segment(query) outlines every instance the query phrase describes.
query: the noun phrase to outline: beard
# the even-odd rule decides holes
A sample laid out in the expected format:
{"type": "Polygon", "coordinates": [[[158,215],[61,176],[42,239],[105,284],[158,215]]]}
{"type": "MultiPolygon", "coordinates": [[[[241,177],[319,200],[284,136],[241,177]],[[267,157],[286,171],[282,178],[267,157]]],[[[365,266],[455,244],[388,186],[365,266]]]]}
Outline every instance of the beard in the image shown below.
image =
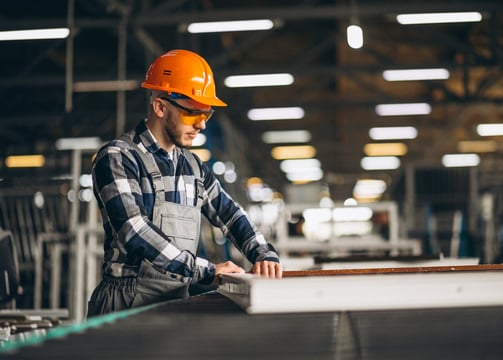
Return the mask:
{"type": "Polygon", "coordinates": [[[165,133],[171,142],[176,146],[180,148],[189,148],[192,146],[192,142],[183,144],[183,138],[182,140],[183,134],[180,130],[180,129],[175,126],[172,121],[168,121],[168,125],[164,127],[165,133]]]}

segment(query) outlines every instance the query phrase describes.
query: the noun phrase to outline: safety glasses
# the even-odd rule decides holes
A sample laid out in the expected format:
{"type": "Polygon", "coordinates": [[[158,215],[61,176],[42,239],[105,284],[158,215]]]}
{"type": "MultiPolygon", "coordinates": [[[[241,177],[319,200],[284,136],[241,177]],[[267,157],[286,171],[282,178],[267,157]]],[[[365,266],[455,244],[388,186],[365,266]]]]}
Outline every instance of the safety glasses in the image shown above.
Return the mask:
{"type": "Polygon", "coordinates": [[[166,101],[180,110],[180,118],[182,122],[187,125],[194,125],[199,123],[204,120],[205,121],[209,121],[215,111],[212,109],[205,111],[190,109],[183,106],[178,103],[167,97],[159,97],[166,101]]]}

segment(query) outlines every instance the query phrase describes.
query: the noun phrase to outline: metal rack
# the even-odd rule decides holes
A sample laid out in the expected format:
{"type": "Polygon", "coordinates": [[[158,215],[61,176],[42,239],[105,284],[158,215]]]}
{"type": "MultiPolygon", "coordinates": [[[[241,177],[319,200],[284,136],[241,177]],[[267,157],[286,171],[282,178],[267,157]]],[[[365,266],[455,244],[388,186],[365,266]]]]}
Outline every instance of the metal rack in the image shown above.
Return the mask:
{"type": "Polygon", "coordinates": [[[369,203],[364,205],[351,207],[352,209],[367,208],[374,212],[385,213],[387,218],[387,236],[371,231],[364,234],[354,235],[339,235],[335,233],[333,229],[337,225],[337,221],[332,217],[324,223],[331,232],[329,238],[317,239],[313,239],[304,233],[299,235],[292,235],[288,233],[287,224],[289,215],[294,214],[300,214],[307,209],[318,209],[330,212],[336,209],[343,208],[343,204],[334,204],[334,206],[329,208],[312,207],[304,205],[289,205],[284,209],[286,210],[278,224],[277,237],[275,246],[282,256],[288,258],[291,253],[301,253],[308,254],[319,253],[335,255],[347,255],[355,252],[362,253],[386,253],[392,255],[405,254],[420,255],[422,251],[422,246],[421,241],[414,239],[402,238],[399,234],[399,219],[397,203],[390,201],[383,202],[369,203]]]}

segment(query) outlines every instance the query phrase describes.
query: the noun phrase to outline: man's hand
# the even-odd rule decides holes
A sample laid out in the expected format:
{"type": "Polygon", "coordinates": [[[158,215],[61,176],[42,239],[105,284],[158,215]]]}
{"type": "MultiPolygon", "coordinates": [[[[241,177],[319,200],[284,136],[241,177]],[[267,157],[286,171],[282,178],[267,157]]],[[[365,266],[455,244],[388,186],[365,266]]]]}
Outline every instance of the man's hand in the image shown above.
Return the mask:
{"type": "Polygon", "coordinates": [[[280,264],[276,262],[270,261],[259,261],[261,262],[257,262],[253,265],[252,272],[254,274],[260,275],[265,277],[274,278],[281,278],[282,276],[282,269],[280,264]]]}
{"type": "Polygon", "coordinates": [[[227,262],[215,264],[215,269],[214,284],[218,284],[219,280],[218,276],[219,274],[230,273],[245,273],[245,270],[231,261],[225,261],[227,262]]]}

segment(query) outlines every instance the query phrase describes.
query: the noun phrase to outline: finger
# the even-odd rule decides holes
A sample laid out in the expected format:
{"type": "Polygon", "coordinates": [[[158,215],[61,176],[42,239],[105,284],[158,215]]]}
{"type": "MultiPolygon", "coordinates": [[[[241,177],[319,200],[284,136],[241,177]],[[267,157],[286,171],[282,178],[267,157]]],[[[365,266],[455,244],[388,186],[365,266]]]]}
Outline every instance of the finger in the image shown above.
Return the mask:
{"type": "Polygon", "coordinates": [[[263,262],[261,263],[262,271],[261,269],[261,274],[266,277],[269,277],[269,266],[268,262],[263,262]]]}
{"type": "Polygon", "coordinates": [[[277,276],[276,270],[276,266],[273,262],[271,265],[270,263],[270,277],[272,278],[276,278],[277,276]]]}
{"type": "Polygon", "coordinates": [[[253,273],[257,275],[260,275],[260,263],[255,263],[255,265],[253,265],[253,273]]]}
{"type": "Polygon", "coordinates": [[[283,273],[281,265],[278,263],[276,263],[276,278],[282,278],[283,273]]]}
{"type": "Polygon", "coordinates": [[[253,274],[260,275],[261,275],[260,263],[255,263],[253,266],[252,270],[253,274]]]}

